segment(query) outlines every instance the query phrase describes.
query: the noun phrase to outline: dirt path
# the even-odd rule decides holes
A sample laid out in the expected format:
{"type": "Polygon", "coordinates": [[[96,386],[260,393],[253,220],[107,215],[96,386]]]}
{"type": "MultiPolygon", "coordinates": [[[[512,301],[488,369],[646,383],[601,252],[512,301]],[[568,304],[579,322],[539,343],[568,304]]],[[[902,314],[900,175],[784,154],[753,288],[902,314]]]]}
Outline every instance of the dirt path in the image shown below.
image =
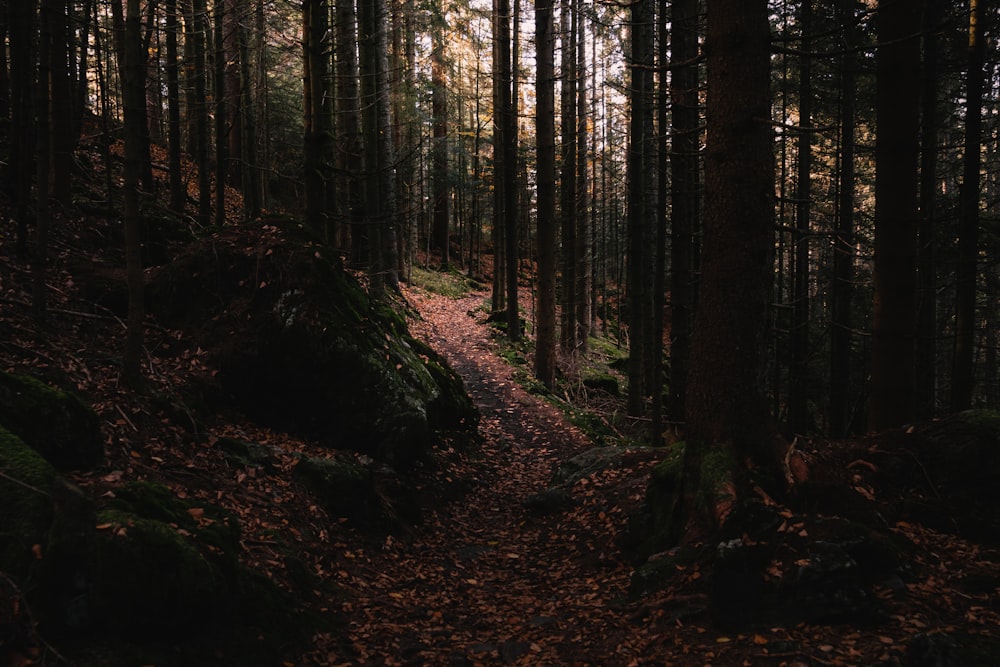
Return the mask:
{"type": "Polygon", "coordinates": [[[411,539],[388,540],[379,552],[354,555],[371,576],[358,595],[348,631],[354,656],[345,656],[350,664],[441,665],[513,664],[528,665],[628,665],[627,656],[615,655],[624,633],[630,632],[620,614],[609,610],[608,603],[624,593],[629,573],[612,542],[614,517],[603,509],[582,503],[569,512],[541,517],[522,507],[525,498],[546,488],[558,463],[589,447],[587,439],[550,406],[515,385],[508,367],[491,352],[487,327],[469,316],[482,302],[484,295],[477,293],[455,301],[411,291],[408,296],[426,319],[413,328],[441,353],[464,378],[469,392],[482,412],[482,464],[476,487],[461,501],[438,509],[411,539]]]}

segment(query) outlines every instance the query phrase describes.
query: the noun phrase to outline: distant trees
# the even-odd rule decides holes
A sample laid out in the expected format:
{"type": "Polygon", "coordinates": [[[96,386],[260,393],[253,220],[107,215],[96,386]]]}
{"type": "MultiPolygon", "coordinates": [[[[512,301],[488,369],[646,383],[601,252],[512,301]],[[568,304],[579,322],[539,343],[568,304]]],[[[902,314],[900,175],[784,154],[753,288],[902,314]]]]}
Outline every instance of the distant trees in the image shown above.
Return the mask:
{"type": "MultiPolygon", "coordinates": [[[[409,0],[311,0],[295,5],[227,0],[139,2],[138,88],[127,81],[129,0],[104,3],[37,0],[8,3],[1,22],[0,101],[6,194],[12,206],[9,237],[15,251],[32,259],[40,315],[51,292],[46,281],[49,235],[79,194],[77,140],[98,137],[106,203],[133,221],[128,242],[148,251],[154,224],[203,229],[290,214],[303,217],[317,241],[372,278],[376,295],[417,263],[455,268],[494,282],[491,307],[511,335],[535,344],[535,372],[547,386],[571,378],[597,334],[627,349],[628,413],[658,442],[668,425],[680,434],[696,429],[708,408],[692,413],[707,356],[691,329],[722,291],[732,296],[747,287],[738,271],[712,286],[714,233],[708,221],[724,203],[714,193],[737,193],[760,173],[744,169],[713,183],[713,127],[729,98],[704,94],[714,83],[707,62],[717,56],[730,68],[745,65],[742,50],[717,35],[706,41],[706,2],[641,0],[623,6],[577,0],[530,5],[504,0],[424,6],[409,0]],[[169,194],[168,213],[147,216],[156,190],[169,194]]],[[[869,3],[792,0],[772,4],[765,18],[770,52],[768,117],[773,119],[773,262],[760,255],[770,275],[767,300],[746,300],[765,314],[766,363],[752,381],[764,385],[769,415],[792,433],[848,434],[952,410],[1000,404],[996,294],[1000,282],[994,224],[998,216],[997,118],[987,112],[1000,97],[997,50],[987,48],[998,19],[998,9],[980,0],[869,3]]],[[[752,251],[728,234],[734,256],[721,262],[735,271],[752,251]]],[[[721,5],[713,11],[751,11],[750,7],[721,5]]],[[[762,105],[756,97],[732,105],[762,105]]]]}

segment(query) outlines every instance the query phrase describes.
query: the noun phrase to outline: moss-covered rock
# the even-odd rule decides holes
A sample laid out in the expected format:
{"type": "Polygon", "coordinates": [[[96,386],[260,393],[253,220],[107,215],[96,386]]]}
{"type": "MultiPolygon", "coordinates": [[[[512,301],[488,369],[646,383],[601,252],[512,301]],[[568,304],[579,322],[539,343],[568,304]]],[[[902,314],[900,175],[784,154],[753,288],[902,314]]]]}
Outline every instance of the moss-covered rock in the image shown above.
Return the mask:
{"type": "Polygon", "coordinates": [[[103,439],[100,432],[99,419],[95,412],[74,394],[52,388],[33,378],[0,371],[0,425],[12,432],[37,451],[58,470],[86,469],[95,466],[103,459],[103,439]]]}
{"type": "Polygon", "coordinates": [[[333,458],[303,457],[296,466],[293,473],[294,477],[308,489],[332,516],[351,520],[360,525],[375,527],[387,527],[394,523],[394,516],[388,496],[377,487],[376,469],[356,462],[333,458]]]}
{"type": "Polygon", "coordinates": [[[441,357],[408,335],[400,304],[373,303],[357,281],[320,247],[289,240],[272,229],[248,247],[246,237],[217,235],[192,248],[188,254],[160,272],[152,282],[154,312],[172,326],[193,329],[217,372],[222,392],[261,423],[313,438],[336,448],[357,450],[398,466],[420,458],[434,440],[434,431],[472,429],[479,418],[461,383],[441,357]]]}
{"type": "Polygon", "coordinates": [[[57,471],[32,448],[11,432],[0,427],[0,509],[0,571],[6,571],[17,578],[24,577],[37,558],[32,549],[37,544],[44,544],[52,522],[53,512],[51,494],[57,471]]]}

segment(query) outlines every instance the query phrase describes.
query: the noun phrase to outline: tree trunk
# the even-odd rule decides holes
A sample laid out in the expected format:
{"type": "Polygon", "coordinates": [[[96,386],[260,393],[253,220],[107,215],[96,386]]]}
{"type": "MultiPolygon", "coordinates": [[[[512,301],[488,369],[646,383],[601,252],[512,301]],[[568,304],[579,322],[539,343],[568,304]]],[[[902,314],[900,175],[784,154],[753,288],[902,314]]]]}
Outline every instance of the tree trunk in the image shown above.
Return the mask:
{"type": "Polygon", "coordinates": [[[852,315],[855,251],[854,213],[855,201],[855,138],[856,122],[854,105],[856,58],[854,51],[856,24],[854,0],[841,0],[837,8],[838,20],[844,33],[843,44],[844,50],[840,65],[840,117],[839,196],[836,229],[833,238],[833,282],[831,290],[830,395],[829,431],[832,437],[846,437],[851,423],[852,315]]]}
{"type": "Polygon", "coordinates": [[[125,253],[128,290],[128,316],[123,371],[123,380],[129,387],[138,387],[141,381],[141,358],[143,343],[144,297],[144,275],[142,265],[140,232],[142,224],[139,202],[139,179],[144,150],[145,120],[145,59],[142,54],[142,50],[139,0],[128,0],[125,18],[124,55],[125,147],[124,189],[125,203],[125,253]]]}
{"type": "Polygon", "coordinates": [[[356,6],[355,0],[336,0],[336,62],[338,86],[338,95],[336,105],[338,138],[337,145],[337,171],[343,175],[338,184],[337,192],[341,194],[337,199],[341,207],[341,215],[346,219],[352,259],[357,264],[366,253],[364,226],[362,222],[363,199],[362,172],[362,150],[360,138],[359,83],[357,41],[358,36],[356,6]]]}
{"type": "Polygon", "coordinates": [[[51,108],[51,158],[52,194],[55,200],[64,206],[72,205],[71,179],[75,138],[73,132],[73,82],[69,68],[69,59],[71,54],[68,9],[67,0],[60,0],[53,3],[50,9],[50,47],[45,57],[49,57],[51,108]]]}
{"type": "Polygon", "coordinates": [[[215,226],[221,229],[226,223],[227,218],[226,201],[226,187],[228,180],[228,168],[229,154],[228,150],[229,132],[230,105],[227,99],[227,63],[230,54],[227,53],[225,28],[226,22],[226,1],[216,0],[214,7],[214,72],[215,130],[215,226]]]}
{"type": "Polygon", "coordinates": [[[33,298],[32,305],[35,318],[40,321],[44,319],[47,308],[48,237],[51,213],[50,199],[51,189],[52,106],[50,96],[52,27],[55,0],[42,0],[40,8],[38,51],[39,56],[38,77],[40,84],[35,98],[37,139],[36,148],[36,203],[34,245],[31,268],[33,281],[33,298]]]}
{"type": "Polygon", "coordinates": [[[788,404],[788,424],[793,433],[805,433],[809,430],[808,397],[810,386],[808,374],[809,322],[809,259],[812,159],[812,108],[813,104],[812,75],[812,0],[802,0],[799,12],[799,25],[802,55],[799,60],[799,124],[797,140],[797,176],[794,245],[791,341],[791,355],[788,404]]]}
{"type": "Polygon", "coordinates": [[[561,310],[561,347],[565,353],[573,353],[576,347],[577,335],[577,310],[576,297],[577,267],[575,255],[577,222],[576,217],[577,194],[576,155],[576,93],[577,79],[575,70],[576,42],[576,17],[574,0],[563,0],[560,16],[561,32],[561,144],[560,205],[562,297],[561,310]]]}
{"type": "Polygon", "coordinates": [[[170,208],[180,215],[184,212],[186,201],[186,191],[182,171],[181,127],[178,54],[178,17],[177,0],[166,0],[165,6],[166,52],[165,68],[166,72],[168,127],[168,161],[170,200],[170,208]]]}
{"type": "Polygon", "coordinates": [[[876,96],[877,133],[876,144],[874,301],[872,367],[869,391],[869,429],[876,430],[899,426],[913,419],[915,340],[917,225],[917,181],[919,124],[920,16],[910,5],[892,0],[880,0],[876,17],[879,42],[876,58],[877,83],[876,96]]]}
{"type": "Polygon", "coordinates": [[[655,14],[654,0],[639,0],[632,4],[629,22],[631,34],[630,89],[631,105],[627,173],[627,205],[628,271],[627,284],[629,343],[627,411],[630,415],[641,416],[644,412],[644,402],[650,388],[647,384],[648,342],[651,319],[651,300],[648,265],[651,258],[649,252],[649,236],[654,224],[655,208],[650,200],[653,194],[651,180],[655,175],[653,117],[653,29],[655,14]]]}
{"type": "Polygon", "coordinates": [[[31,193],[32,179],[36,168],[34,159],[36,151],[34,95],[38,88],[35,84],[35,52],[32,36],[35,31],[37,2],[33,0],[26,2],[11,2],[9,8],[9,42],[11,82],[11,127],[19,129],[10,135],[10,156],[5,170],[12,200],[14,201],[17,220],[16,239],[16,253],[23,257],[28,251],[28,234],[31,205],[31,193]]]}
{"type": "Polygon", "coordinates": [[[969,0],[969,21],[967,55],[966,100],[963,167],[963,178],[960,190],[960,210],[959,257],[956,286],[956,336],[952,375],[951,410],[958,411],[969,409],[973,406],[975,338],[977,325],[976,312],[977,291],[980,188],[980,177],[982,158],[982,115],[984,76],[984,14],[981,0],[969,0]]]}
{"type": "MultiPolygon", "coordinates": [[[[517,175],[518,171],[517,140],[517,109],[519,100],[513,94],[517,87],[517,51],[511,49],[510,15],[507,19],[507,40],[501,44],[502,69],[500,118],[503,126],[501,148],[503,155],[502,165],[503,193],[503,213],[505,221],[504,237],[505,241],[506,284],[507,300],[506,305],[508,337],[515,342],[521,338],[521,329],[518,288],[519,244],[517,175]]],[[[519,0],[512,0],[514,6],[511,15],[516,17],[519,0]]]]}
{"type": "Polygon", "coordinates": [[[695,316],[687,388],[688,445],[685,450],[682,509],[686,518],[698,520],[696,514],[704,511],[715,525],[723,523],[731,506],[727,501],[738,495],[732,469],[710,480],[700,474],[706,460],[725,461],[730,469],[745,462],[773,468],[778,460],[764,388],[766,338],[773,269],[774,182],[773,141],[770,119],[770,34],[766,0],[709,0],[707,4],[707,148],[705,154],[704,244],[698,309],[695,316]],[[695,507],[695,498],[700,485],[712,483],[711,497],[721,499],[711,507],[695,507]]]}
{"type": "Polygon", "coordinates": [[[446,71],[444,38],[441,27],[437,27],[433,36],[433,47],[431,57],[432,130],[433,134],[432,153],[432,174],[433,228],[434,244],[440,253],[442,270],[447,270],[450,260],[449,222],[450,218],[449,203],[450,198],[448,152],[447,138],[448,134],[447,78],[446,71]]]}
{"type": "Polygon", "coordinates": [[[185,18],[185,47],[189,42],[193,65],[190,71],[193,78],[193,84],[189,89],[194,93],[188,101],[188,105],[194,117],[194,130],[192,138],[194,161],[198,169],[198,223],[205,228],[211,224],[212,203],[211,198],[211,177],[209,159],[209,137],[206,62],[207,12],[205,0],[191,0],[191,14],[185,18]]]}
{"type": "Polygon", "coordinates": [[[364,138],[365,217],[369,227],[369,268],[373,298],[379,299],[387,287],[394,290],[398,288],[398,275],[396,269],[396,250],[394,199],[395,191],[393,174],[392,137],[388,83],[388,50],[385,0],[361,0],[358,5],[360,81],[362,117],[362,130],[364,138]]]}
{"type": "Polygon", "coordinates": [[[330,241],[327,216],[328,206],[328,171],[326,162],[329,154],[329,110],[327,106],[327,84],[329,80],[328,33],[328,5],[326,0],[309,0],[303,3],[304,37],[304,95],[304,179],[305,205],[307,224],[326,242],[330,241]]]}
{"type": "Polygon", "coordinates": [[[587,185],[588,127],[586,33],[581,12],[574,12],[578,25],[574,33],[577,49],[574,71],[576,82],[577,105],[575,138],[576,142],[576,194],[575,215],[576,221],[574,255],[576,323],[575,344],[577,350],[583,354],[587,353],[591,318],[590,300],[591,278],[591,234],[589,214],[590,204],[587,185]]]}
{"type": "Polygon", "coordinates": [[[700,185],[699,144],[698,55],[698,0],[678,0],[673,3],[671,53],[676,65],[671,77],[671,138],[672,152],[670,161],[671,199],[670,350],[668,414],[674,423],[685,421],[686,378],[690,344],[690,330],[694,304],[694,237],[698,222],[700,185]]]}
{"type": "Polygon", "coordinates": [[[917,414],[932,416],[937,412],[937,291],[939,287],[937,277],[937,212],[939,115],[939,36],[942,0],[925,0],[923,18],[923,56],[921,106],[921,135],[918,246],[918,292],[915,399],[917,414]]]}
{"type": "Polygon", "coordinates": [[[536,81],[537,203],[538,305],[536,315],[536,330],[534,370],[536,377],[550,389],[555,383],[556,359],[556,234],[555,205],[555,146],[553,0],[535,0],[536,41],[536,81]]]}

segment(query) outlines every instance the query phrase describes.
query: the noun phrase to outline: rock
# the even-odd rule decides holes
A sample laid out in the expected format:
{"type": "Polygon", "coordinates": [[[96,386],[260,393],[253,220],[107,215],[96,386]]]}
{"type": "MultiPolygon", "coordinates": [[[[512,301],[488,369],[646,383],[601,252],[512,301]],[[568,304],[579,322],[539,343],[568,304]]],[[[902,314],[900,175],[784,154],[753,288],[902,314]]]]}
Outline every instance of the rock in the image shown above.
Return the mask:
{"type": "Polygon", "coordinates": [[[437,431],[472,431],[479,418],[459,379],[440,356],[411,337],[400,311],[404,304],[373,303],[357,281],[321,247],[287,239],[272,229],[252,238],[235,230],[206,239],[159,273],[150,281],[151,305],[158,318],[170,326],[192,331],[205,354],[206,361],[218,371],[216,381],[222,398],[233,402],[260,423],[320,441],[332,448],[354,450],[400,467],[418,461],[433,443],[437,431]]]}
{"type": "Polygon", "coordinates": [[[53,512],[51,493],[57,472],[40,454],[15,435],[0,427],[0,525],[0,570],[9,572],[16,580],[26,576],[37,560],[33,550],[35,546],[44,544],[52,522],[53,512]]]}
{"type": "Polygon", "coordinates": [[[523,501],[523,505],[528,509],[536,513],[544,515],[565,511],[573,506],[574,500],[570,491],[563,487],[552,487],[529,496],[523,501]]]}
{"type": "Polygon", "coordinates": [[[33,378],[0,371],[0,424],[37,451],[58,470],[75,470],[92,468],[104,459],[103,444],[98,415],[75,395],[53,388],[33,378]]]}
{"type": "Polygon", "coordinates": [[[272,468],[274,464],[274,451],[270,448],[261,444],[228,437],[220,437],[215,444],[220,448],[229,464],[238,467],[255,467],[272,468]]]}
{"type": "Polygon", "coordinates": [[[610,447],[594,447],[584,451],[561,464],[553,476],[553,484],[571,486],[581,479],[589,475],[611,467],[616,461],[620,460],[623,450],[610,447]]]}
{"type": "Polygon", "coordinates": [[[294,478],[303,484],[314,495],[333,517],[342,517],[357,520],[367,521],[379,515],[382,510],[381,505],[375,495],[371,475],[367,469],[359,463],[328,458],[303,457],[297,464],[293,472],[294,478]]]}

